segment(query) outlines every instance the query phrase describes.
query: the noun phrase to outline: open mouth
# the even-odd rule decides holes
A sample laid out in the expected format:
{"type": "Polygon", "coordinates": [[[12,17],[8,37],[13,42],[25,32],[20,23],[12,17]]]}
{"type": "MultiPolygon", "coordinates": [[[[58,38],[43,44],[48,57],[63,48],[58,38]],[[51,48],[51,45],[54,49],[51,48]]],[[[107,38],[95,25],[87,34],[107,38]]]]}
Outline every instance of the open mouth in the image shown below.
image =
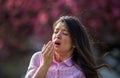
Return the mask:
{"type": "Polygon", "coordinates": [[[59,42],[55,42],[55,45],[60,45],[60,43],[59,42]]]}

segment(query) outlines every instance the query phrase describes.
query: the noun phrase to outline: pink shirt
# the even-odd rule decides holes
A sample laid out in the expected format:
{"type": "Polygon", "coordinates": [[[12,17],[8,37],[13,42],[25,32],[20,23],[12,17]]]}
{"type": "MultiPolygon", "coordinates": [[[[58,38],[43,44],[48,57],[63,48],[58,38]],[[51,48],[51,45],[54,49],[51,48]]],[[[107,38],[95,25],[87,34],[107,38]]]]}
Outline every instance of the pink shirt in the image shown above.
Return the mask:
{"type": "MultiPolygon", "coordinates": [[[[56,61],[55,60],[54,58],[52,64],[48,70],[47,75],[46,73],[46,78],[85,78],[85,77],[82,71],[77,69],[72,63],[71,58],[71,57],[65,60],[65,61],[60,63],[56,61]]],[[[41,63],[41,58],[42,60],[41,55],[41,53],[40,52],[36,52],[32,57],[29,65],[28,70],[26,74],[25,78],[32,78],[33,75],[37,69],[40,65],[41,63]]]]}

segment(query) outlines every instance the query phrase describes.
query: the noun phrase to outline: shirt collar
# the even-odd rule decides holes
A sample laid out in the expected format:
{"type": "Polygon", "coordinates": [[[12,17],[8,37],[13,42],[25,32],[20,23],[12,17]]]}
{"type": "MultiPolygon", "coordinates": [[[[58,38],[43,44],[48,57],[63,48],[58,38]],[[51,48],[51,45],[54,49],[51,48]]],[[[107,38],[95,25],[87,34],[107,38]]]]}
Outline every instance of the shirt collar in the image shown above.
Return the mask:
{"type": "MultiPolygon", "coordinates": [[[[62,62],[61,63],[65,64],[67,66],[72,66],[73,64],[71,58],[73,57],[70,57],[68,58],[62,62]]],[[[56,65],[60,64],[60,63],[56,61],[54,57],[53,58],[53,63],[58,64],[56,65]]]]}
{"type": "Polygon", "coordinates": [[[71,57],[67,58],[65,61],[64,59],[64,63],[68,66],[72,66],[73,65],[72,62],[71,58],[73,57],[71,57]]]}

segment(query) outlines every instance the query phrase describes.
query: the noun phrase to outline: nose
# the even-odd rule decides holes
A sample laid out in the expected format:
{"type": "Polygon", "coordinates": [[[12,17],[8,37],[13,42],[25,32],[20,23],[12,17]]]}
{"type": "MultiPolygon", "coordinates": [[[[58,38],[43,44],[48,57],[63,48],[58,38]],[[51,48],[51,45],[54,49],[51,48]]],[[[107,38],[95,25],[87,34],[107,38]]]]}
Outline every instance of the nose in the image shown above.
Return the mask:
{"type": "Polygon", "coordinates": [[[62,38],[61,33],[62,32],[59,32],[56,34],[56,38],[61,39],[62,38]]]}

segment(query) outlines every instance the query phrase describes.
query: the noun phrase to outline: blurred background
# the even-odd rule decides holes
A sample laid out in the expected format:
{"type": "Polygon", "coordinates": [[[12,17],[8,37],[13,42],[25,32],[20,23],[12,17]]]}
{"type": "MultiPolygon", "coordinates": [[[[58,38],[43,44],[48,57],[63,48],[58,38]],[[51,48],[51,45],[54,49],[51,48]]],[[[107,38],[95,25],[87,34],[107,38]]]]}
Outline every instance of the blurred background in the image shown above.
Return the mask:
{"type": "Polygon", "coordinates": [[[52,26],[55,21],[61,16],[66,15],[70,15],[78,17],[87,29],[88,32],[93,40],[92,42],[94,46],[94,51],[97,57],[97,63],[99,64],[104,63],[109,65],[112,69],[110,72],[107,68],[102,68],[99,70],[103,78],[120,78],[120,0],[0,0],[0,78],[24,78],[31,57],[33,53],[40,50],[44,43],[47,43],[51,38],[52,30],[52,26]]]}

